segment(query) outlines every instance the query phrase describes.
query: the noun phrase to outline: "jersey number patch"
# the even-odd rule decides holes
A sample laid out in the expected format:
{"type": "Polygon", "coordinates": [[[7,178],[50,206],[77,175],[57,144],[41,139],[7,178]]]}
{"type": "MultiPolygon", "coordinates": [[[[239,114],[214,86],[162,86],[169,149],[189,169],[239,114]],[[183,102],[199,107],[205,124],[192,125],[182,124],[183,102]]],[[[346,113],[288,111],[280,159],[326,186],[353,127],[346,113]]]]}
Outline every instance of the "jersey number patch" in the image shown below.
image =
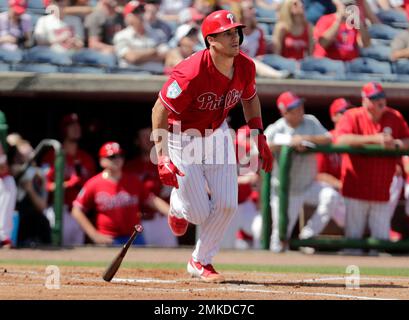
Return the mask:
{"type": "Polygon", "coordinates": [[[182,90],[176,80],[169,85],[166,96],[169,98],[174,99],[178,97],[181,94],[182,90]]]}

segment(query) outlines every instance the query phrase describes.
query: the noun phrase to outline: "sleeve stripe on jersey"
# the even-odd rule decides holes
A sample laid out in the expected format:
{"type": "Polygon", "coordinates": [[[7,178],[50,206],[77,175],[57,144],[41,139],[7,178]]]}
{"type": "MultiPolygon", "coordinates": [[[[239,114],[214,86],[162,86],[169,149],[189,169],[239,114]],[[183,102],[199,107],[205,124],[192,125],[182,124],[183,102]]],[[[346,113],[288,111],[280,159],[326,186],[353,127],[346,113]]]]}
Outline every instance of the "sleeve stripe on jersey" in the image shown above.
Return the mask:
{"type": "Polygon", "coordinates": [[[178,112],[170,105],[163,99],[161,92],[159,92],[159,97],[164,104],[166,108],[175,113],[180,114],[179,112],[178,112]]]}
{"type": "Polygon", "coordinates": [[[255,96],[257,93],[257,91],[255,91],[253,95],[251,97],[247,98],[241,98],[241,100],[245,100],[246,101],[250,100],[255,97],[255,96]]]}

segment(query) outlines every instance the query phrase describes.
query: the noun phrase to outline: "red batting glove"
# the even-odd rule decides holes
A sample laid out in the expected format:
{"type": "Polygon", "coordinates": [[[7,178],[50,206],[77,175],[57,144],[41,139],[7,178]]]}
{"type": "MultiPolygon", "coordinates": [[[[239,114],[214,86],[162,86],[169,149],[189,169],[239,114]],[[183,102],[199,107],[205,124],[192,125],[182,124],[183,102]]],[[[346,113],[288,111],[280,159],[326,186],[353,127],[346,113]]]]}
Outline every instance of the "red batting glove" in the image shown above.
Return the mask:
{"type": "Polygon", "coordinates": [[[184,173],[179,170],[172,162],[170,158],[167,156],[160,156],[159,159],[158,164],[158,168],[160,179],[161,180],[163,184],[170,186],[176,187],[178,189],[179,187],[176,174],[182,177],[183,177],[184,173]]]}
{"type": "Polygon", "coordinates": [[[272,153],[267,143],[266,138],[264,134],[259,134],[257,137],[257,145],[260,157],[261,157],[262,161],[262,169],[266,172],[270,172],[272,171],[273,163],[273,158],[272,153]]]}

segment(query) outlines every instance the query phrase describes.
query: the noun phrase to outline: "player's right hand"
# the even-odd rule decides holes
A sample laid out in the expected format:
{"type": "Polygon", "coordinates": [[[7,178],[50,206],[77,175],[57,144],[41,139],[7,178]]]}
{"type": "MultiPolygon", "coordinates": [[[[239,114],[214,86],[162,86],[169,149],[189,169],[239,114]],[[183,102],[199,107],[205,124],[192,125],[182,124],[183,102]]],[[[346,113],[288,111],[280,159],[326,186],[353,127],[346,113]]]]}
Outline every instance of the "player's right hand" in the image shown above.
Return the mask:
{"type": "Polygon", "coordinates": [[[170,158],[167,156],[160,156],[158,160],[158,168],[160,179],[164,185],[172,186],[178,189],[179,187],[177,179],[177,175],[183,177],[184,173],[179,170],[172,162],[170,158]]]}

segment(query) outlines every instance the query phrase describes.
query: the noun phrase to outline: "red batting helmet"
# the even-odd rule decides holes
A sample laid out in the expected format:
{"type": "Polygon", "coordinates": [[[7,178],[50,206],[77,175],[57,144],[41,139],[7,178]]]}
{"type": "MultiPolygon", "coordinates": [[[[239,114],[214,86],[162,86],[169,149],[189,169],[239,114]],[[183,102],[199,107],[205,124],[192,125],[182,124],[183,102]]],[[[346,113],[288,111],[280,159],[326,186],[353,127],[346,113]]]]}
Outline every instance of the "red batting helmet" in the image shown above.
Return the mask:
{"type": "Polygon", "coordinates": [[[104,158],[109,157],[115,155],[122,155],[123,153],[123,151],[120,146],[119,143],[115,142],[107,142],[100,148],[99,152],[99,156],[100,158],[104,158]]]}
{"type": "Polygon", "coordinates": [[[203,37],[205,41],[207,48],[209,48],[209,44],[206,38],[210,35],[221,33],[230,29],[239,27],[240,43],[241,44],[243,40],[243,36],[242,29],[245,25],[238,23],[233,20],[235,20],[234,16],[230,11],[226,10],[219,10],[212,13],[205,18],[202,24],[201,28],[203,37]]]}

